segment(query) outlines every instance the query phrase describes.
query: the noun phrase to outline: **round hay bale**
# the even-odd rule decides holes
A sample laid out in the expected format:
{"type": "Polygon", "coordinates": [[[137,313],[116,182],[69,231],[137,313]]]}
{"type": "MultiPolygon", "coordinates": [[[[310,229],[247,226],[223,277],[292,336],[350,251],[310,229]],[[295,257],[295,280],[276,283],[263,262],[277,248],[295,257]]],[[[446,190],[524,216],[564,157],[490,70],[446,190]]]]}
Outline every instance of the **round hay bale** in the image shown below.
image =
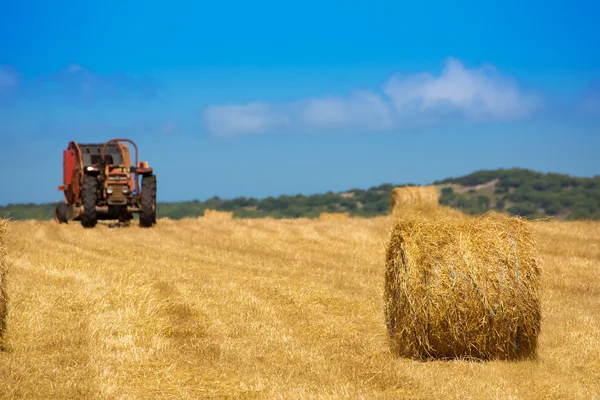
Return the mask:
{"type": "Polygon", "coordinates": [[[390,215],[404,210],[425,209],[436,208],[439,204],[439,200],[437,190],[434,186],[427,186],[423,187],[419,186],[407,186],[403,187],[397,187],[392,190],[390,201],[390,215]]]}
{"type": "Polygon", "coordinates": [[[518,359],[535,355],[541,320],[541,310],[539,296],[541,278],[530,223],[518,218],[492,213],[479,217],[444,213],[429,214],[413,213],[398,219],[393,226],[387,248],[384,297],[387,330],[393,349],[401,356],[417,359],[445,358],[518,359]]]}
{"type": "Polygon", "coordinates": [[[0,348],[2,348],[2,337],[4,332],[6,328],[6,319],[8,311],[7,306],[8,301],[7,294],[7,287],[6,278],[7,270],[5,258],[6,257],[5,246],[5,238],[6,226],[4,221],[0,221],[0,348]]]}

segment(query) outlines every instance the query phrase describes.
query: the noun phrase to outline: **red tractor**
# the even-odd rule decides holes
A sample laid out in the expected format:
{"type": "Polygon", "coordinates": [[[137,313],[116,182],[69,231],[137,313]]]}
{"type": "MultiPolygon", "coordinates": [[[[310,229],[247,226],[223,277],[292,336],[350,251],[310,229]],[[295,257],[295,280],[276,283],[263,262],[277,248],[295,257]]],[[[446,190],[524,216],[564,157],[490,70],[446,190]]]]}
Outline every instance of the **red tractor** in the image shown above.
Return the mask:
{"type": "Polygon", "coordinates": [[[118,220],[123,223],[133,219],[133,213],[139,213],[139,223],[141,227],[152,227],[156,222],[156,177],[146,161],[138,162],[138,147],[131,139],[112,139],[103,144],[79,144],[73,141],[69,142],[68,148],[63,151],[63,184],[58,189],[64,193],[65,203],[56,206],[56,222],[65,223],[71,220],[80,220],[83,227],[90,228],[95,226],[98,220],[118,220]],[[135,164],[131,163],[130,150],[127,142],[135,148],[135,164]]]}

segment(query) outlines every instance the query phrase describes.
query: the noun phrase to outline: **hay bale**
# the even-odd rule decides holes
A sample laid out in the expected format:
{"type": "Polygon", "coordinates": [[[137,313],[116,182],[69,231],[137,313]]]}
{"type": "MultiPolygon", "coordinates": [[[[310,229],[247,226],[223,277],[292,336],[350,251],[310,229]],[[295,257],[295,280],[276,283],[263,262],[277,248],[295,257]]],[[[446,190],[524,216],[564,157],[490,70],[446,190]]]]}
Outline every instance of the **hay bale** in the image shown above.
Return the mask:
{"type": "Polygon", "coordinates": [[[413,215],[418,214],[429,219],[455,217],[459,218],[463,217],[467,217],[469,216],[460,210],[447,206],[439,205],[438,206],[428,207],[420,207],[416,206],[404,208],[397,208],[394,213],[390,215],[392,221],[397,221],[409,215],[413,215]]]}
{"type": "Polygon", "coordinates": [[[204,218],[214,219],[225,220],[229,220],[233,218],[233,212],[221,211],[210,209],[205,209],[204,214],[204,218]]]}
{"type": "Polygon", "coordinates": [[[0,221],[0,348],[2,348],[2,337],[4,332],[6,328],[6,319],[8,311],[7,306],[8,301],[7,294],[7,284],[6,282],[7,268],[5,259],[6,255],[5,246],[5,242],[6,226],[4,221],[0,221]]]}
{"type": "Polygon", "coordinates": [[[390,199],[390,215],[403,210],[418,208],[423,209],[434,208],[438,206],[439,200],[437,189],[433,186],[407,186],[403,187],[397,187],[393,189],[390,199]]]}
{"type": "Polygon", "coordinates": [[[392,347],[399,355],[417,359],[440,358],[516,359],[535,355],[541,319],[539,294],[540,286],[540,273],[530,223],[521,219],[492,213],[479,217],[440,213],[432,214],[412,213],[397,220],[392,228],[386,254],[385,291],[385,318],[392,347]]]}
{"type": "Polygon", "coordinates": [[[349,218],[349,214],[348,212],[340,213],[335,213],[321,212],[319,216],[320,221],[321,220],[344,220],[349,218]]]}

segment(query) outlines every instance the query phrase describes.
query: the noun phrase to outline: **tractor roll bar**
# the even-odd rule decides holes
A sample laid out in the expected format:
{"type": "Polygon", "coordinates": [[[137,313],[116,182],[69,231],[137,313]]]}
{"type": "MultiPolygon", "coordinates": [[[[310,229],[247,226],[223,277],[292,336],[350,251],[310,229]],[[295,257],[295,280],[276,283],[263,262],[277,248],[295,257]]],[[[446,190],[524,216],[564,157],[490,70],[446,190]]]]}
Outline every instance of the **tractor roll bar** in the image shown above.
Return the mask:
{"type": "MultiPolygon", "coordinates": [[[[73,142],[74,147],[77,152],[78,156],[80,171],[84,171],[83,170],[83,156],[80,148],[77,142],[73,141],[72,144],[73,142]]],[[[84,172],[80,172],[82,173],[84,172]]]]}

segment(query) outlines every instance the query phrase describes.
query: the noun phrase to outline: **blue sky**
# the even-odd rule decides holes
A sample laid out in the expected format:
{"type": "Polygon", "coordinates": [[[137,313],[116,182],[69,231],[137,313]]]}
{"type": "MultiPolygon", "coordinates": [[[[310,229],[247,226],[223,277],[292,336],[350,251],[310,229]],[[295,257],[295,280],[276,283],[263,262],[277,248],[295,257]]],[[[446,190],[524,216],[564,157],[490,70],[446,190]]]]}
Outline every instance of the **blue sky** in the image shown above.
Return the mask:
{"type": "Polygon", "coordinates": [[[585,176],[600,175],[600,26],[596,20],[600,7],[593,2],[515,1],[463,2],[321,1],[284,2],[108,1],[97,3],[74,1],[26,1],[16,2],[0,1],[0,198],[0,204],[20,202],[47,202],[61,199],[62,151],[70,141],[103,141],[115,137],[130,137],[138,143],[141,157],[157,169],[160,201],[203,199],[216,195],[223,198],[321,192],[371,186],[387,182],[426,184],[445,177],[463,175],[483,168],[520,167],[585,176]]]}

